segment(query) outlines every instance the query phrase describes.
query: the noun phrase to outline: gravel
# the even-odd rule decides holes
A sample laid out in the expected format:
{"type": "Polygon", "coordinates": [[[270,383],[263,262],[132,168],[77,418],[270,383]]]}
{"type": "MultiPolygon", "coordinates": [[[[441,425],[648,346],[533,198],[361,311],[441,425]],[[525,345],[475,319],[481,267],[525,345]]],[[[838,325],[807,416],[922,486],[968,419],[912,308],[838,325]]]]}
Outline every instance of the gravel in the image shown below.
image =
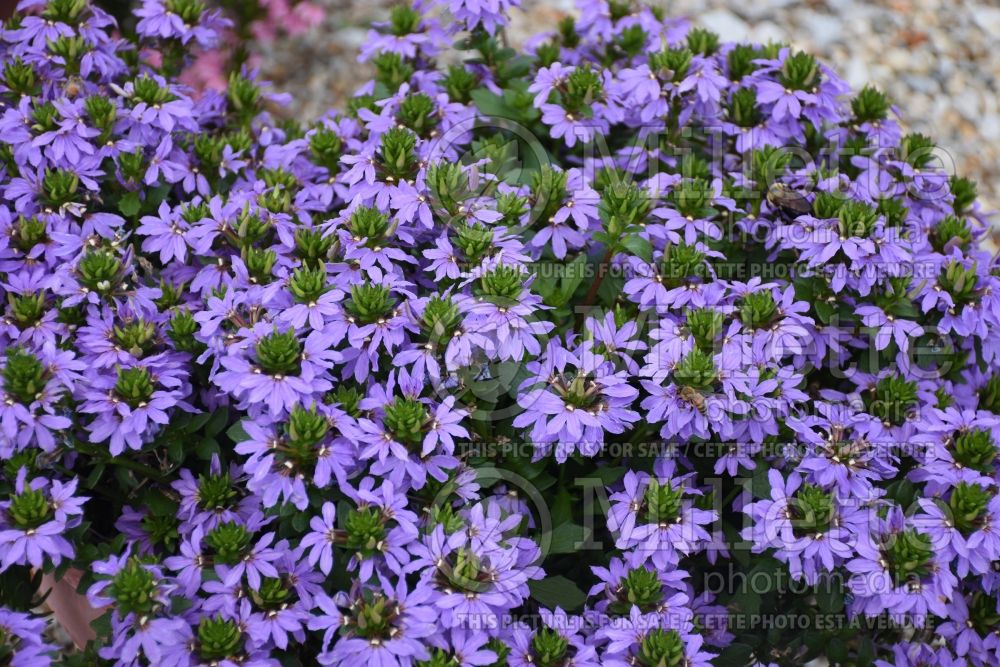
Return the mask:
{"type": "MultiPolygon", "coordinates": [[[[823,0],[671,0],[667,5],[671,14],[691,17],[694,22],[719,32],[725,39],[762,41],[781,40],[816,54],[857,88],[870,82],[888,93],[898,106],[908,129],[931,135],[959,173],[979,181],[982,201],[990,210],[1000,206],[1000,52],[994,45],[1000,33],[1000,9],[994,0],[823,0]]],[[[365,41],[369,21],[385,19],[392,0],[318,0],[329,9],[324,22],[308,33],[263,47],[262,72],[280,89],[293,93],[295,117],[312,118],[339,104],[370,75],[370,68],[356,61],[357,48],[365,41]]],[[[573,11],[571,0],[524,0],[523,11],[516,12],[509,34],[515,43],[536,31],[553,28],[560,17],[573,11]]]]}

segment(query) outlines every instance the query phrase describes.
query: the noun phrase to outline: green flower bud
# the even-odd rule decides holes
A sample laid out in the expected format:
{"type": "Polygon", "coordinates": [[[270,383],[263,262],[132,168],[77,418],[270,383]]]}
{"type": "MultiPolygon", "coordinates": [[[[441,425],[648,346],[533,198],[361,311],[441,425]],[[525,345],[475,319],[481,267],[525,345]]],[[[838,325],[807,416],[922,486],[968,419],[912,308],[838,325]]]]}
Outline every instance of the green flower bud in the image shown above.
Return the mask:
{"type": "Polygon", "coordinates": [[[421,326],[428,339],[432,341],[440,341],[449,339],[454,333],[458,326],[461,317],[458,308],[453,302],[450,296],[435,295],[426,303],[421,319],[421,326]]]}
{"type": "Polygon", "coordinates": [[[41,450],[38,448],[29,448],[20,451],[14,454],[9,458],[3,462],[3,471],[7,477],[12,479],[16,477],[22,467],[27,468],[29,472],[33,472],[37,470],[36,461],[41,450]]]}
{"type": "Polygon", "coordinates": [[[879,215],[884,216],[886,227],[903,227],[908,214],[908,209],[902,200],[890,197],[879,198],[876,210],[879,215]]]}
{"type": "Polygon", "coordinates": [[[818,63],[814,56],[803,52],[797,52],[788,56],[783,64],[778,77],[781,84],[787,89],[799,90],[813,92],[820,82],[821,74],[818,63]]]}
{"type": "Polygon", "coordinates": [[[13,231],[14,232],[11,241],[15,248],[24,253],[28,252],[39,244],[46,243],[48,240],[46,224],[41,220],[35,217],[25,219],[22,215],[18,220],[13,231]]]}
{"type": "Polygon", "coordinates": [[[431,136],[439,121],[434,100],[424,93],[415,93],[407,96],[400,105],[397,115],[397,121],[414,131],[418,135],[424,137],[431,136]]]}
{"type": "Polygon", "coordinates": [[[358,118],[358,112],[362,109],[366,109],[375,112],[379,110],[377,104],[377,99],[374,95],[366,94],[352,97],[348,99],[346,105],[348,115],[354,118],[358,118]]]}
{"type": "Polygon", "coordinates": [[[633,58],[644,51],[648,40],[648,34],[640,25],[632,25],[621,31],[614,39],[613,48],[629,59],[633,58]]]}
{"type": "Polygon", "coordinates": [[[310,152],[314,163],[327,169],[332,175],[339,171],[339,164],[343,143],[338,134],[332,129],[319,125],[309,137],[310,152]]]}
{"type": "Polygon", "coordinates": [[[493,651],[497,656],[497,660],[486,667],[508,667],[507,659],[511,651],[510,647],[501,640],[496,638],[492,638],[487,641],[486,646],[487,649],[493,651]]]}
{"type": "Polygon", "coordinates": [[[46,296],[44,292],[35,292],[19,295],[8,293],[8,300],[12,317],[20,329],[26,329],[35,325],[40,322],[46,311],[46,296]]]}
{"type": "Polygon", "coordinates": [[[720,39],[718,34],[702,28],[696,28],[689,31],[686,42],[689,49],[696,54],[706,56],[710,56],[718,50],[720,39]]]}
{"type": "Polygon", "coordinates": [[[965,482],[961,482],[953,489],[949,502],[949,507],[951,511],[951,518],[955,526],[963,535],[967,536],[983,527],[988,505],[993,495],[985,488],[977,484],[972,484],[965,482]]]}
{"type": "Polygon", "coordinates": [[[426,178],[427,186],[432,197],[433,207],[443,209],[453,216],[459,215],[460,206],[470,196],[468,176],[464,172],[461,164],[442,160],[427,167],[426,178]]]}
{"type": "Polygon", "coordinates": [[[594,70],[588,65],[577,66],[567,78],[565,84],[565,90],[562,95],[562,105],[569,113],[588,117],[592,114],[592,103],[603,98],[604,94],[602,78],[599,73],[594,70]]]}
{"type": "Polygon", "coordinates": [[[199,163],[203,165],[205,173],[215,172],[221,164],[224,150],[226,143],[225,138],[213,135],[205,134],[200,134],[195,137],[193,146],[195,155],[199,163]]]}
{"type": "Polygon", "coordinates": [[[415,663],[417,667],[454,667],[460,663],[452,656],[447,652],[441,649],[434,649],[431,653],[430,658],[425,660],[419,660],[415,663]]]}
{"type": "Polygon", "coordinates": [[[465,104],[471,102],[471,94],[478,84],[477,76],[472,72],[460,65],[451,65],[442,83],[451,101],[465,104]]]}
{"type": "Polygon", "coordinates": [[[528,198],[513,192],[503,192],[496,195],[496,209],[503,217],[498,224],[507,225],[517,225],[521,223],[523,217],[528,211],[528,198]]]}
{"type": "Polygon", "coordinates": [[[60,169],[51,169],[47,167],[43,178],[42,189],[42,197],[45,202],[55,207],[59,207],[74,200],[79,186],[79,177],[71,171],[60,169]]]}
{"type": "Polygon", "coordinates": [[[407,180],[414,174],[417,166],[417,158],[414,150],[416,143],[416,135],[406,128],[392,127],[382,135],[379,152],[380,166],[388,182],[407,180]]]}
{"type": "Polygon", "coordinates": [[[482,275],[478,280],[474,291],[484,299],[502,305],[511,305],[519,298],[524,288],[525,277],[519,268],[503,265],[499,265],[490,272],[482,275]]]}
{"type": "Polygon", "coordinates": [[[50,374],[40,360],[31,353],[19,348],[9,348],[6,357],[6,364],[3,370],[4,391],[7,396],[24,405],[32,403],[43,391],[50,374]]]}
{"type": "Polygon", "coordinates": [[[972,598],[968,605],[969,615],[968,624],[982,637],[986,637],[1000,628],[1000,608],[996,599],[985,593],[978,591],[972,594],[972,598]]]}
{"type": "Polygon", "coordinates": [[[961,249],[967,248],[972,241],[972,232],[965,219],[950,215],[944,218],[932,232],[931,237],[932,246],[939,252],[945,251],[946,247],[957,247],[961,249]]]}
{"type": "Polygon", "coordinates": [[[136,102],[143,102],[150,106],[161,105],[176,99],[176,96],[166,88],[161,87],[159,83],[151,76],[144,74],[133,80],[133,87],[132,100],[136,102]]]}
{"type": "Polygon", "coordinates": [[[130,152],[121,152],[118,156],[118,163],[121,174],[125,181],[132,184],[141,183],[146,171],[148,167],[148,160],[143,149],[140,148],[130,152]]]}
{"type": "Polygon", "coordinates": [[[650,199],[647,193],[631,182],[618,181],[606,184],[602,191],[599,206],[599,212],[605,230],[611,239],[619,239],[634,226],[644,224],[650,209],[650,199]]]}
{"type": "Polygon", "coordinates": [[[15,526],[22,529],[30,529],[38,527],[47,521],[53,515],[53,509],[43,491],[28,488],[24,491],[11,497],[7,513],[10,519],[15,526]]]}
{"type": "Polygon", "coordinates": [[[950,186],[950,190],[954,198],[953,209],[956,215],[961,215],[969,210],[977,198],[977,186],[976,182],[964,177],[960,177],[956,175],[952,175],[949,182],[950,186]]]}
{"type": "Polygon", "coordinates": [[[716,338],[722,333],[725,316],[720,312],[710,308],[700,308],[687,311],[687,327],[699,348],[706,351],[714,350],[716,338]]]}
{"type": "Polygon", "coordinates": [[[560,208],[567,195],[566,188],[567,173],[563,171],[558,171],[546,165],[531,175],[531,190],[534,201],[532,208],[534,215],[532,217],[545,223],[549,222],[560,208]]]}
{"type": "Polygon", "coordinates": [[[424,433],[424,426],[429,418],[426,406],[420,400],[404,397],[397,397],[392,402],[385,406],[383,421],[385,427],[395,440],[417,450],[423,441],[424,433]]]}
{"type": "Polygon", "coordinates": [[[50,0],[45,6],[42,12],[42,17],[50,21],[56,22],[60,22],[72,25],[76,24],[88,6],[87,0],[50,0]]]}
{"type": "Polygon", "coordinates": [[[243,125],[247,125],[259,113],[261,102],[261,91],[255,81],[235,72],[230,75],[227,96],[230,109],[243,125]]]}
{"type": "Polygon", "coordinates": [[[475,265],[480,263],[482,259],[486,257],[493,248],[494,233],[492,229],[477,224],[464,222],[456,222],[454,229],[457,235],[454,241],[456,246],[461,250],[464,257],[470,265],[475,265]]]}
{"type": "Polygon", "coordinates": [[[675,522],[679,519],[682,507],[683,489],[672,487],[669,482],[662,484],[655,478],[650,478],[644,493],[643,518],[645,523],[667,524],[675,522]]]}
{"type": "Polygon", "coordinates": [[[969,267],[965,267],[960,260],[953,260],[944,266],[938,278],[938,285],[952,296],[954,302],[958,305],[970,303],[976,300],[979,279],[975,263],[969,267]]]}
{"type": "Polygon", "coordinates": [[[878,221],[878,212],[869,205],[863,202],[854,200],[843,200],[838,212],[839,228],[842,237],[857,237],[866,238],[870,235],[878,221]]]}
{"type": "Polygon", "coordinates": [[[1000,375],[993,375],[979,392],[979,405],[980,409],[987,410],[995,414],[1000,414],[1000,375]]]}
{"type": "Polygon", "coordinates": [[[675,245],[668,245],[664,250],[660,263],[660,276],[668,286],[676,287],[685,284],[689,279],[705,277],[708,273],[704,254],[693,246],[682,243],[675,245]]]}
{"type": "Polygon", "coordinates": [[[113,390],[116,396],[133,408],[143,407],[152,398],[155,388],[153,380],[148,370],[143,367],[117,368],[117,380],[113,390]]]}
{"type": "Polygon", "coordinates": [[[568,656],[569,650],[569,641],[554,630],[547,627],[542,627],[537,630],[531,642],[531,654],[533,658],[533,663],[541,667],[561,667],[568,656]]]}
{"type": "Polygon", "coordinates": [[[443,526],[444,530],[447,535],[451,535],[461,530],[465,527],[465,521],[458,515],[450,504],[435,504],[430,509],[430,521],[428,527],[428,533],[438,526],[443,526]]]}
{"type": "Polygon", "coordinates": [[[667,630],[660,628],[654,628],[647,633],[640,642],[640,648],[636,657],[637,665],[644,667],[683,667],[686,663],[684,642],[676,630],[667,630]]]}
{"type": "Polygon", "coordinates": [[[386,530],[383,517],[378,509],[373,506],[350,510],[344,523],[346,535],[345,547],[351,551],[356,551],[362,557],[367,557],[381,552],[382,544],[386,536],[386,530]]]}
{"type": "Polygon", "coordinates": [[[258,204],[266,210],[274,214],[285,213],[290,213],[292,210],[292,192],[283,187],[279,186],[265,191],[257,199],[258,204]]]}
{"type": "Polygon", "coordinates": [[[739,82],[745,77],[757,70],[759,67],[754,61],[763,57],[759,50],[753,46],[742,44],[737,44],[727,55],[727,60],[728,78],[732,81],[739,82]]]}
{"type": "Polygon", "coordinates": [[[45,102],[34,106],[31,117],[33,122],[31,129],[38,133],[54,130],[57,126],[60,116],[57,109],[52,102],[45,102]]]}
{"type": "Polygon", "coordinates": [[[267,284],[271,282],[273,278],[273,268],[277,260],[277,255],[274,250],[268,249],[262,249],[254,247],[244,247],[241,252],[241,256],[245,264],[252,283],[267,284]]]}
{"type": "Polygon", "coordinates": [[[275,188],[280,187],[295,192],[301,187],[297,176],[283,168],[277,168],[275,169],[263,169],[258,172],[258,176],[263,180],[268,188],[275,188]]]}
{"type": "Polygon", "coordinates": [[[173,343],[175,348],[180,351],[192,353],[201,352],[203,344],[196,340],[194,336],[199,330],[199,326],[189,309],[185,308],[175,312],[172,316],[167,327],[167,335],[173,343]]]}
{"type": "Polygon", "coordinates": [[[375,80],[392,92],[397,91],[402,84],[410,80],[414,71],[413,66],[404,60],[399,54],[390,52],[382,52],[373,58],[372,62],[376,69],[375,80]]]}
{"type": "Polygon", "coordinates": [[[304,265],[315,267],[322,265],[329,253],[336,239],[333,234],[324,236],[322,231],[316,228],[300,227],[295,229],[295,253],[301,260],[304,265]]]}
{"type": "Polygon", "coordinates": [[[239,562],[248,551],[251,545],[252,535],[242,526],[234,521],[229,521],[218,525],[205,536],[205,543],[213,553],[215,562],[227,565],[233,565],[239,562]]]}
{"type": "Polygon", "coordinates": [[[761,189],[765,190],[785,174],[792,157],[791,153],[783,148],[771,146],[767,146],[750,152],[750,177],[761,189]]]}
{"type": "Polygon", "coordinates": [[[123,278],[123,269],[120,259],[113,251],[101,248],[87,251],[77,266],[77,277],[79,282],[89,290],[101,293],[108,293],[119,287],[123,278]]]}
{"type": "Polygon", "coordinates": [[[329,290],[326,269],[321,267],[316,269],[304,268],[296,269],[289,281],[289,288],[294,298],[298,303],[313,304],[324,294],[329,290]]]}
{"type": "Polygon", "coordinates": [[[170,310],[180,303],[182,296],[185,292],[183,283],[178,285],[161,278],[159,286],[161,291],[161,296],[155,301],[159,309],[162,311],[170,310]]]}
{"type": "Polygon", "coordinates": [[[155,545],[163,545],[169,548],[174,548],[179,537],[178,527],[179,523],[176,515],[158,516],[147,513],[140,522],[142,530],[146,533],[151,543],[155,545]]]}
{"type": "Polygon", "coordinates": [[[137,319],[126,323],[121,326],[115,325],[112,330],[116,345],[125,350],[135,357],[140,358],[151,351],[154,347],[155,343],[156,330],[154,324],[141,319],[137,319]]]}
{"type": "Polygon", "coordinates": [[[116,610],[123,615],[133,613],[140,617],[150,615],[158,604],[155,598],[157,584],[154,574],[142,564],[138,558],[132,557],[113,578],[108,590],[109,595],[116,601],[116,610]]]}
{"type": "Polygon", "coordinates": [[[184,23],[190,25],[197,24],[202,14],[205,10],[205,4],[200,0],[167,0],[165,4],[167,11],[179,16],[184,23]]]}
{"type": "Polygon", "coordinates": [[[257,590],[251,590],[251,596],[255,604],[259,607],[266,609],[278,609],[291,598],[291,593],[286,582],[282,578],[261,577],[261,584],[257,590]]]}
{"type": "Polygon", "coordinates": [[[330,424],[325,415],[319,413],[315,405],[307,409],[298,404],[289,415],[287,428],[288,440],[295,445],[310,448],[318,444],[324,439],[330,428],[330,424]]]}
{"type": "Polygon", "coordinates": [[[745,326],[751,329],[756,329],[770,325],[777,313],[777,305],[770,290],[749,293],[743,298],[743,302],[740,308],[740,317],[745,326]]]}
{"type": "Polygon", "coordinates": [[[915,382],[908,382],[897,376],[888,376],[879,381],[877,385],[869,390],[865,403],[867,412],[880,419],[887,425],[900,425],[905,421],[915,408],[917,404],[917,386],[915,382]]]}
{"type": "Polygon", "coordinates": [[[197,500],[199,508],[208,511],[220,511],[233,507],[239,495],[238,491],[234,488],[228,471],[218,475],[199,475],[198,481],[197,500]]]}
{"type": "MultiPolygon", "coordinates": [[[[499,132],[480,139],[476,139],[473,143],[473,152],[470,158],[476,161],[487,161],[481,168],[484,172],[501,176],[505,176],[507,172],[520,169],[518,141],[508,138],[499,132]]],[[[533,177],[538,172],[533,172],[533,177]]]]}
{"type": "Polygon", "coordinates": [[[352,213],[348,222],[348,226],[354,239],[358,241],[365,239],[368,247],[378,247],[387,237],[392,226],[389,215],[381,212],[376,208],[365,206],[359,206],[352,213]]]}
{"type": "Polygon", "coordinates": [[[358,417],[361,413],[359,407],[359,403],[363,397],[362,393],[356,385],[345,383],[340,383],[334,390],[327,395],[327,402],[338,405],[344,412],[353,417],[358,417]]]}
{"type": "Polygon", "coordinates": [[[382,285],[369,283],[368,282],[351,286],[351,297],[345,305],[345,309],[361,324],[370,324],[388,318],[392,312],[396,301],[390,297],[390,289],[382,285]]]}
{"type": "Polygon", "coordinates": [[[611,612],[616,615],[624,616],[629,614],[633,606],[637,607],[644,613],[655,612],[663,600],[663,586],[656,571],[640,567],[629,571],[616,592],[616,598],[610,607],[611,612]]]}
{"type": "Polygon", "coordinates": [[[346,618],[345,623],[355,634],[369,640],[381,640],[388,639],[394,626],[394,622],[401,612],[397,603],[387,598],[379,591],[366,590],[361,599],[355,600],[349,611],[350,616],[346,618]]]}
{"type": "Polygon", "coordinates": [[[678,82],[686,78],[694,55],[688,48],[671,48],[650,54],[648,67],[662,80],[668,82],[678,82]]]}
{"type": "Polygon", "coordinates": [[[954,399],[951,395],[946,387],[940,387],[935,390],[935,396],[936,402],[935,406],[937,409],[944,410],[953,405],[954,399]]]}
{"type": "Polygon", "coordinates": [[[898,587],[910,581],[918,580],[928,575],[932,571],[934,553],[930,536],[911,529],[894,534],[888,544],[883,547],[881,553],[887,569],[898,587]]]}
{"type": "Polygon", "coordinates": [[[790,519],[794,534],[801,537],[829,531],[833,524],[834,514],[834,503],[832,495],[826,492],[820,487],[806,483],[799,488],[789,503],[790,519]]]}
{"type": "Polygon", "coordinates": [[[409,5],[405,4],[394,5],[390,12],[389,23],[389,29],[391,33],[396,36],[401,37],[412,34],[419,30],[421,17],[419,12],[409,5]]]}
{"type": "Polygon", "coordinates": [[[5,65],[2,76],[2,80],[5,86],[13,93],[19,96],[32,95],[36,92],[37,80],[33,66],[25,62],[19,57],[14,57],[5,65]]]}
{"type": "Polygon", "coordinates": [[[891,108],[891,103],[885,94],[870,85],[866,85],[851,101],[851,106],[853,114],[853,119],[854,124],[875,123],[886,119],[891,108]]]}
{"type": "Polygon", "coordinates": [[[712,389],[717,377],[717,373],[711,353],[695,347],[674,369],[674,380],[676,384],[686,386],[698,390],[708,391],[712,389]]]}
{"type": "Polygon", "coordinates": [[[934,158],[935,143],[927,136],[917,133],[913,133],[903,136],[900,142],[900,158],[916,169],[922,169],[928,166],[934,158]]]}
{"type": "Polygon", "coordinates": [[[213,618],[204,617],[199,621],[198,632],[198,654],[202,659],[210,661],[224,660],[234,656],[241,652],[244,642],[243,634],[236,621],[217,616],[213,618]]]}
{"type": "Polygon", "coordinates": [[[72,77],[80,73],[80,59],[91,50],[90,46],[82,35],[67,36],[63,34],[55,40],[47,40],[47,47],[52,56],[63,60],[65,72],[72,77]]]}
{"type": "Polygon", "coordinates": [[[255,348],[257,363],[264,373],[275,376],[288,375],[299,375],[300,369],[302,347],[293,330],[282,333],[275,331],[259,339],[255,348]]]}
{"type": "Polygon", "coordinates": [[[750,128],[755,127],[761,123],[762,117],[757,105],[757,97],[754,88],[740,88],[733,95],[728,105],[729,117],[732,122],[736,125],[743,128],[750,128]]]}

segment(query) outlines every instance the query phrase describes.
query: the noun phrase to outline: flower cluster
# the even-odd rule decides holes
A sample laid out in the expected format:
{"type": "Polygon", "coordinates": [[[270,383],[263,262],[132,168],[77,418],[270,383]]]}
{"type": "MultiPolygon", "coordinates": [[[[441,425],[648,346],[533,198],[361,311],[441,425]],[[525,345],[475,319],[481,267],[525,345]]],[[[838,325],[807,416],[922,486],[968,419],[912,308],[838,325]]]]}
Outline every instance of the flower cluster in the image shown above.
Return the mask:
{"type": "Polygon", "coordinates": [[[198,94],[180,78],[195,49],[213,49],[226,22],[198,0],[144,0],[128,33],[88,0],[24,0],[0,34],[0,600],[0,663],[18,665],[330,665],[533,667],[799,665],[821,656],[838,665],[992,665],[1000,662],[1000,353],[1000,264],[979,245],[988,224],[971,182],[938,169],[929,137],[902,132],[892,102],[871,86],[853,94],[831,69],[787,45],[734,44],[628,0],[581,0],[576,14],[516,51],[504,39],[511,1],[453,0],[396,6],[361,51],[376,72],[346,106],[311,122],[282,116],[282,97],[243,69],[221,90],[198,94]],[[98,618],[64,657],[41,637],[40,596],[71,569],[81,575],[80,598],[98,618]]]}

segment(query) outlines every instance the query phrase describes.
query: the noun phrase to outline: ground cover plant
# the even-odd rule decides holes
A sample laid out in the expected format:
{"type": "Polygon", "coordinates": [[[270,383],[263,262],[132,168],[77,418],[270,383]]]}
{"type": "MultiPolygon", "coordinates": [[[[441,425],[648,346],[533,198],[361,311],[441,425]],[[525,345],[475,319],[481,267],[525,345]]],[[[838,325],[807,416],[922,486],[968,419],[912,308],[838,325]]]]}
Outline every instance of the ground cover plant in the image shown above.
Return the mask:
{"type": "Polygon", "coordinates": [[[25,0],[0,34],[0,291],[0,665],[69,665],[694,667],[700,665],[801,665],[818,656],[843,665],[993,665],[1000,661],[1000,505],[996,456],[1000,405],[1000,270],[980,242],[988,227],[972,182],[953,174],[931,138],[902,131],[894,104],[872,86],[852,92],[831,68],[784,44],[731,44],[649,6],[582,0],[574,17],[514,50],[504,36],[511,2],[466,0],[396,6],[361,49],[377,74],[341,109],[310,123],[248,69],[232,74],[224,91],[197,91],[181,83],[195,50],[215,49],[224,21],[200,0],[144,0],[126,37],[108,13],[84,0],[25,0]],[[91,622],[75,648],[57,645],[46,627],[83,617],[91,622]],[[53,585],[77,604],[55,605],[53,585]]]}

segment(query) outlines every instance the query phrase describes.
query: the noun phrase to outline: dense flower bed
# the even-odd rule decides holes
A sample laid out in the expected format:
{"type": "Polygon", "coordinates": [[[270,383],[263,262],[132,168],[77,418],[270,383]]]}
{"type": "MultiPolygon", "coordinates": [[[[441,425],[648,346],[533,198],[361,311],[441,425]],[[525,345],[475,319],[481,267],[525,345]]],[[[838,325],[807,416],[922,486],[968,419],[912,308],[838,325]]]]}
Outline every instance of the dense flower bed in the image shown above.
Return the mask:
{"type": "Polygon", "coordinates": [[[1000,661],[1000,504],[996,455],[1000,408],[1000,270],[978,243],[987,227],[971,181],[949,175],[928,137],[902,133],[889,100],[872,87],[855,93],[815,58],[782,45],[721,44],[715,35],[627,1],[581,0],[578,16],[514,52],[502,35],[510,0],[396,7],[363,47],[378,74],[340,111],[306,124],[248,70],[231,76],[225,91],[195,95],[180,82],[193,47],[212,49],[224,24],[199,0],[145,0],[131,38],[120,37],[110,16],[82,0],[25,0],[1,35],[0,376],[0,663],[18,665],[355,665],[556,667],[802,664],[815,657],[856,665],[994,665],[1000,661]],[[56,651],[36,614],[47,584],[75,573],[95,615],[94,640],[77,652],[56,651]]]}

